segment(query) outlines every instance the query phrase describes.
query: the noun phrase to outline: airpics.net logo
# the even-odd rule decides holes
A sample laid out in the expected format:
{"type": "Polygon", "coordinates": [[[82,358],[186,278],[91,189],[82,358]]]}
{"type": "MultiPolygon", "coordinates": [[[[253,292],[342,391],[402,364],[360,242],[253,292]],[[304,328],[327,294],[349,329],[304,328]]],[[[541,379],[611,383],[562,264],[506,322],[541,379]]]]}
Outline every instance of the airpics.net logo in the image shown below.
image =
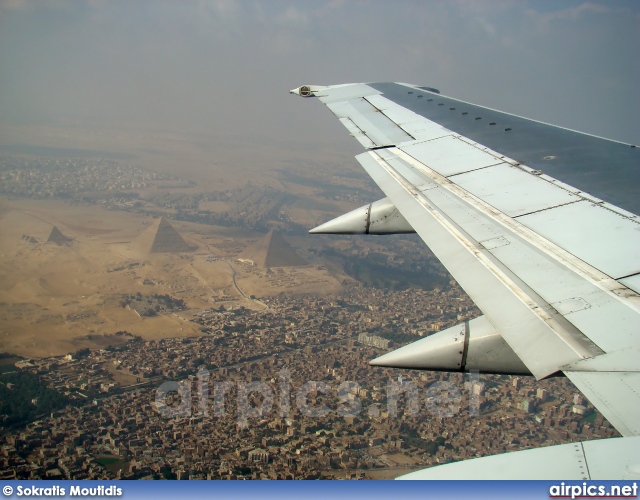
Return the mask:
{"type": "MultiPolygon", "coordinates": [[[[441,418],[454,416],[462,410],[463,393],[454,383],[446,381],[435,382],[422,391],[410,380],[388,381],[386,389],[386,408],[376,402],[364,408],[360,396],[362,389],[357,382],[345,381],[336,386],[323,381],[307,381],[293,390],[289,369],[284,368],[278,372],[277,380],[272,378],[272,384],[260,381],[210,381],[210,373],[206,370],[199,371],[193,380],[166,381],[157,388],[153,405],[158,413],[167,418],[186,418],[196,416],[222,417],[228,414],[226,409],[235,407],[237,414],[237,423],[240,428],[247,428],[251,419],[266,418],[271,412],[277,412],[280,417],[286,417],[290,415],[294,403],[299,413],[306,417],[321,418],[333,413],[343,417],[354,417],[364,412],[370,417],[398,417],[399,396],[404,395],[404,414],[414,416],[418,414],[423,402],[427,411],[434,416],[441,418]],[[337,396],[334,406],[311,402],[320,399],[327,400],[337,396]]],[[[479,373],[471,372],[463,390],[468,393],[468,411],[471,416],[478,416],[480,407],[480,396],[483,385],[479,381],[479,373]]]]}
{"type": "Polygon", "coordinates": [[[579,484],[567,484],[563,482],[558,485],[552,485],[549,490],[549,498],[568,498],[572,499],[585,498],[637,498],[638,494],[638,487],[636,483],[622,485],[616,484],[607,485],[597,484],[590,484],[586,482],[579,484]]]}

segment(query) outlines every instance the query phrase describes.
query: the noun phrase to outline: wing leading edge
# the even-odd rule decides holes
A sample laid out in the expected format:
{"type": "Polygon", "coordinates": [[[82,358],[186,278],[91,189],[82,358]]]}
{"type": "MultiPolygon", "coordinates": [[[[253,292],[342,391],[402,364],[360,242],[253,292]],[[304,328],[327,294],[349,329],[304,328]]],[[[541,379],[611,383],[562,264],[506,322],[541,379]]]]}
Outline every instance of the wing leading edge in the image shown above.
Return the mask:
{"type": "MultiPolygon", "coordinates": [[[[624,436],[640,436],[640,219],[635,214],[640,173],[640,153],[637,148],[472,105],[408,84],[354,84],[311,88],[308,94],[322,100],[368,151],[355,157],[388,198],[377,203],[389,213],[396,208],[404,224],[388,225],[414,229],[484,313],[486,321],[506,345],[501,352],[514,354],[538,380],[563,371],[624,436]]],[[[407,355],[415,365],[417,348],[405,347],[371,362],[383,366],[407,366],[407,355]]],[[[354,232],[354,216],[347,214],[311,232],[354,232]],[[351,221],[350,231],[344,230],[345,219],[351,221]]],[[[485,349],[476,348],[466,363],[491,372],[485,349]]],[[[421,340],[420,352],[436,352],[426,343],[442,344],[443,332],[421,340]]],[[[390,234],[393,229],[372,234],[390,234]]]]}

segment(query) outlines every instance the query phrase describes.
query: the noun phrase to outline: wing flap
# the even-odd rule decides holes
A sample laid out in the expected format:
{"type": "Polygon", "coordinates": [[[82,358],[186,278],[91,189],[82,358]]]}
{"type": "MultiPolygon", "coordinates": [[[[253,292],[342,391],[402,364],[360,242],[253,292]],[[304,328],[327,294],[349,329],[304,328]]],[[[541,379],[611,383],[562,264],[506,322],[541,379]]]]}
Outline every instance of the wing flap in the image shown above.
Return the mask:
{"type": "Polygon", "coordinates": [[[464,204],[463,200],[474,201],[474,197],[445,180],[438,184],[437,178],[428,177],[424,174],[426,167],[420,164],[422,171],[414,168],[392,153],[399,150],[376,150],[375,155],[380,157],[410,184],[415,191],[427,191],[423,194],[481,249],[485,250],[515,281],[522,282],[530,289],[527,294],[532,297],[536,295],[535,303],[548,310],[558,312],[582,334],[566,333],[567,337],[573,337],[589,353],[587,357],[598,354],[599,350],[583,340],[585,336],[601,349],[607,352],[638,343],[637,333],[640,316],[637,311],[603,288],[601,281],[586,279],[569,255],[565,260],[557,252],[545,251],[535,233],[519,232],[519,223],[508,217],[509,224],[503,224],[495,218],[495,209],[481,203],[473,205],[464,204]],[[432,189],[438,185],[442,189],[432,189]]]}
{"type": "Polygon", "coordinates": [[[461,201],[442,192],[442,187],[419,192],[379,156],[374,152],[358,155],[358,160],[436,255],[456,278],[534,375],[539,379],[557,372],[560,367],[593,355],[594,347],[578,333],[572,332],[577,337],[557,335],[556,330],[562,330],[556,324],[562,318],[549,307],[547,311],[537,303],[531,290],[524,290],[510,279],[504,271],[493,265],[487,253],[454,222],[449,217],[452,212],[466,212],[466,217],[474,218],[479,215],[461,201]],[[448,215],[444,215],[430,198],[436,190],[452,203],[445,209],[448,215]]]}

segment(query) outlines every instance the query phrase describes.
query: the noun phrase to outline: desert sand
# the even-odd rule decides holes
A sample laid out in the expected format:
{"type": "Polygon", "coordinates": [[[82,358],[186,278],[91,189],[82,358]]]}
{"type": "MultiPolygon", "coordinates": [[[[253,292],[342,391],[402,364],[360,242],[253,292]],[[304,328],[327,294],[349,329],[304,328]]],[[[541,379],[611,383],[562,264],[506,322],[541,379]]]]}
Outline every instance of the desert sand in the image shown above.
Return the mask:
{"type": "Polygon", "coordinates": [[[340,282],[322,267],[307,262],[279,235],[247,237],[246,232],[195,223],[179,222],[121,211],[107,210],[95,205],[80,205],[61,200],[33,200],[1,198],[0,204],[0,350],[27,357],[41,357],[69,353],[85,347],[100,348],[121,341],[114,332],[125,331],[149,340],[158,338],[201,335],[198,326],[190,321],[194,312],[220,306],[259,309],[266,308],[257,298],[279,293],[335,293],[341,290],[340,282]],[[145,317],[123,304],[123,298],[137,293],[146,296],[166,294],[185,302],[188,309],[163,313],[153,317],[145,317]],[[238,260],[243,249],[260,262],[238,260]]]}

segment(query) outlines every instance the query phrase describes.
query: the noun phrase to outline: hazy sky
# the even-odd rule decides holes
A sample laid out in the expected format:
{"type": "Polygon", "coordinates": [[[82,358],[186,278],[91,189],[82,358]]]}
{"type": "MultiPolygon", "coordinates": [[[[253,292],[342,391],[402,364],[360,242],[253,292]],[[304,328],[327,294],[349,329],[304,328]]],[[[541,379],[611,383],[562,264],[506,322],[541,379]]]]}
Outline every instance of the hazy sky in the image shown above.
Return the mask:
{"type": "Polygon", "coordinates": [[[289,95],[288,90],[301,84],[329,84],[369,81],[401,81],[437,87],[445,94],[479,104],[628,142],[640,143],[640,1],[606,1],[364,1],[164,1],[158,0],[16,1],[0,0],[0,122],[61,124],[70,120],[90,125],[131,126],[215,136],[242,136],[252,141],[286,145],[287,141],[320,141],[350,140],[327,110],[289,95]]]}

